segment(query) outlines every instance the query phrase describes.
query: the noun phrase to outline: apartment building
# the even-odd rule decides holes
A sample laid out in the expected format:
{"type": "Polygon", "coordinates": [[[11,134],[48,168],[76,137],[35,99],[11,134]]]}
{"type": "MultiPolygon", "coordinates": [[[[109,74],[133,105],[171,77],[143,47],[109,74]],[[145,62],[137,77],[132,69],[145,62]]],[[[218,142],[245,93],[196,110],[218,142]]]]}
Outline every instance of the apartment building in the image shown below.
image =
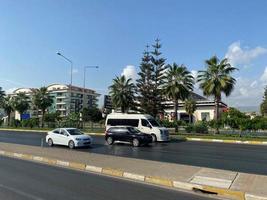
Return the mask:
{"type": "MultiPolygon", "coordinates": [[[[98,97],[99,99],[100,94],[96,93],[96,91],[91,89],[79,87],[77,86],[72,86],[64,84],[52,84],[47,87],[47,91],[48,89],[49,94],[53,100],[53,104],[48,108],[48,112],[54,112],[59,111],[62,117],[66,116],[72,112],[78,112],[85,108],[90,108],[97,105],[98,97]]],[[[26,94],[29,98],[30,108],[24,115],[25,118],[30,117],[37,116],[40,114],[38,110],[36,110],[32,104],[33,93],[37,89],[33,88],[19,88],[9,95],[14,96],[21,92],[26,94]]],[[[14,117],[19,120],[20,116],[16,112],[14,117]]]]}

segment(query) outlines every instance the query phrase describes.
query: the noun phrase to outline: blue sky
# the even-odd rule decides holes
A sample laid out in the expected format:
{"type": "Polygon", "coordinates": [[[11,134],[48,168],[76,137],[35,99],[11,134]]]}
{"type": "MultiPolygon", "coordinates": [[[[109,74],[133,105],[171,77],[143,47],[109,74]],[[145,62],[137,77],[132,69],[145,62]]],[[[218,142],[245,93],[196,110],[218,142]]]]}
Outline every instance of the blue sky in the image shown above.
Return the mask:
{"type": "Polygon", "coordinates": [[[204,0],[200,1],[194,0],[127,0],[41,0],[0,0],[0,86],[9,91],[19,87],[38,87],[54,83],[70,83],[70,73],[69,64],[55,53],[59,51],[74,61],[74,67],[73,84],[82,86],[83,78],[83,66],[92,65],[100,65],[99,70],[88,69],[86,86],[95,89],[102,94],[107,93],[107,89],[114,77],[121,74],[124,70],[127,75],[134,77],[139,65],[142,54],[146,44],[152,44],[155,38],[160,38],[163,46],[162,52],[168,63],[184,64],[194,73],[204,67],[204,60],[216,54],[220,58],[227,56],[233,65],[240,69],[235,75],[237,82],[236,88],[232,95],[224,101],[230,105],[235,106],[255,106],[259,104],[262,98],[263,89],[267,82],[267,1],[263,0],[246,1],[240,0],[204,0]]]}

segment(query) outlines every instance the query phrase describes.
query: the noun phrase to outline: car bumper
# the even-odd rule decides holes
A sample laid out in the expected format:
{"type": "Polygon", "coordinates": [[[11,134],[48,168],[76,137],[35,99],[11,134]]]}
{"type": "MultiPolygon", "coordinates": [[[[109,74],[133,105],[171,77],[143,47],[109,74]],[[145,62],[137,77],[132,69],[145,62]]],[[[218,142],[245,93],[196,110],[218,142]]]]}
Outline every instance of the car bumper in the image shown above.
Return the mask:
{"type": "Polygon", "coordinates": [[[92,141],[76,141],[75,144],[76,148],[77,147],[90,146],[92,143],[92,141]]]}

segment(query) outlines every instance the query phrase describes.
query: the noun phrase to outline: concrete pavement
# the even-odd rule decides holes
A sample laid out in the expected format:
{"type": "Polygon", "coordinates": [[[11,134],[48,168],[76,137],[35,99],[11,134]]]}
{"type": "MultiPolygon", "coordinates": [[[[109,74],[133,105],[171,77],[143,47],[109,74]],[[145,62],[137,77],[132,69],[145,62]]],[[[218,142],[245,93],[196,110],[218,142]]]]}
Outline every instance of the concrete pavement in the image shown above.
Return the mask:
{"type": "Polygon", "coordinates": [[[233,171],[220,170],[214,169],[175,164],[144,160],[96,154],[92,153],[79,152],[74,150],[70,150],[66,148],[45,148],[14,144],[0,143],[0,154],[25,159],[33,160],[59,166],[74,168],[71,164],[71,162],[84,164],[84,168],[79,168],[80,170],[91,171],[118,177],[123,177],[140,181],[177,188],[188,190],[197,190],[209,192],[225,197],[230,197],[236,199],[262,199],[267,197],[267,176],[263,176],[252,174],[246,174],[233,171]]]}
{"type": "Polygon", "coordinates": [[[140,199],[145,200],[160,200],[164,199],[169,200],[197,200],[212,199],[205,196],[196,195],[173,190],[169,190],[161,187],[155,187],[150,185],[137,183],[105,176],[100,176],[96,174],[80,172],[51,166],[3,157],[0,156],[0,164],[1,168],[0,173],[0,199],[11,200],[56,200],[60,199],[69,200],[104,200],[108,199],[113,200],[117,199],[132,200],[140,199]]]}

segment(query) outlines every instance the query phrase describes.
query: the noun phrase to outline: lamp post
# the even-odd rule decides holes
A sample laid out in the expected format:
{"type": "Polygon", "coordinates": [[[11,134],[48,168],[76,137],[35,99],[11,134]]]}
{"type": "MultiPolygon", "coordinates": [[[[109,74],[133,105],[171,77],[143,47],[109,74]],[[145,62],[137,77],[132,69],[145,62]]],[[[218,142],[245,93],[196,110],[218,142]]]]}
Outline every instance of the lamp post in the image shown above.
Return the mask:
{"type": "Polygon", "coordinates": [[[84,66],[84,73],[83,88],[83,110],[85,106],[85,88],[86,74],[86,69],[90,68],[94,68],[98,69],[100,67],[98,66],[84,66]]]}
{"type": "Polygon", "coordinates": [[[70,59],[66,57],[62,54],[59,52],[57,52],[57,55],[61,56],[63,58],[68,61],[71,65],[71,74],[70,72],[71,75],[70,86],[72,86],[72,79],[73,67],[73,63],[71,59],[70,61],[70,59]]]}
{"type": "Polygon", "coordinates": [[[71,73],[70,71],[71,76],[70,79],[71,77],[70,84],[70,106],[69,104],[70,107],[69,112],[71,112],[71,107],[72,99],[71,101],[72,95],[72,80],[73,68],[73,64],[72,60],[71,60],[63,55],[63,54],[59,52],[55,53],[59,56],[60,56],[70,63],[71,69],[71,73]]]}

